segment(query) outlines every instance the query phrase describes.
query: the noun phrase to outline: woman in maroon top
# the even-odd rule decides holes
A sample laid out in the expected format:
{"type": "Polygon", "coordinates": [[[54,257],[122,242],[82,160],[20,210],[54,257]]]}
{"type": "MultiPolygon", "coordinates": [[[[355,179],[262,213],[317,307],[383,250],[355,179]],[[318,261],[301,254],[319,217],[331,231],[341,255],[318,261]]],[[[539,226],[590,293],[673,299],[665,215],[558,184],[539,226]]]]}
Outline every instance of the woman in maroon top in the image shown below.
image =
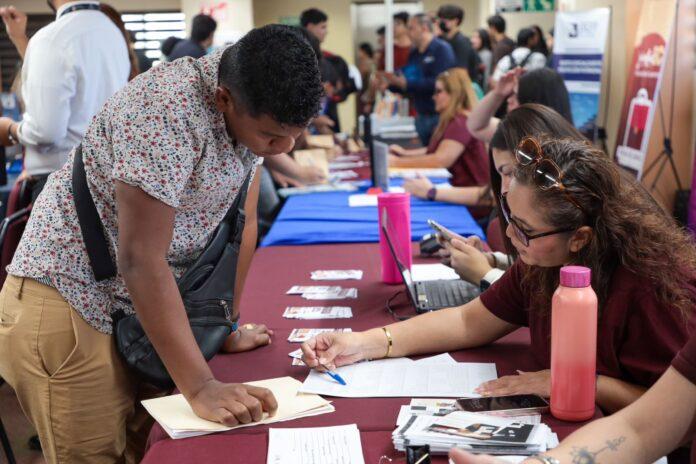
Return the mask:
{"type": "Polygon", "coordinates": [[[323,334],[303,345],[304,360],[311,367],[322,365],[332,368],[365,359],[449,351],[477,347],[493,342],[522,326],[529,326],[531,334],[531,350],[541,370],[502,378],[481,385],[477,391],[486,395],[504,395],[522,393],[550,395],[549,349],[551,296],[558,285],[559,267],[568,264],[584,265],[592,269],[592,286],[599,298],[597,371],[597,403],[607,412],[619,410],[636,400],[662,375],[687,339],[687,321],[696,300],[692,283],[696,274],[696,249],[692,240],[656,203],[636,180],[623,175],[611,159],[588,142],[567,139],[538,142],[528,138],[515,150],[518,163],[507,197],[509,223],[505,231],[519,255],[518,263],[480,297],[463,306],[432,312],[381,328],[347,334],[323,334]],[[542,166],[550,176],[534,175],[542,166]],[[549,174],[550,160],[559,170],[549,174]],[[542,189],[537,182],[553,180],[542,189]]]}
{"type": "Polygon", "coordinates": [[[394,155],[390,157],[390,166],[404,168],[447,168],[452,175],[450,183],[456,187],[482,186],[487,185],[489,177],[488,159],[484,144],[473,137],[467,128],[467,116],[477,100],[471,81],[466,70],[459,68],[453,68],[441,74],[436,81],[434,94],[435,108],[441,117],[428,147],[413,149],[406,149],[397,145],[390,146],[390,150],[394,155]]]}

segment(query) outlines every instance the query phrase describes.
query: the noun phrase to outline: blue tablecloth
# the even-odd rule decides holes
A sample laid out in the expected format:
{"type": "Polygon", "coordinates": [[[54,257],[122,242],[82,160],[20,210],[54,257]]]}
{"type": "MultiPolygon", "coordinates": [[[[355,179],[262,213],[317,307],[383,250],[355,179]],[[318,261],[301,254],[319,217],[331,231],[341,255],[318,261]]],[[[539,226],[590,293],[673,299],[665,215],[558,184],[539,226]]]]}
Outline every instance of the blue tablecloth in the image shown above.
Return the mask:
{"type": "MultiPolygon", "coordinates": [[[[355,243],[379,241],[377,207],[348,207],[348,197],[352,194],[347,192],[327,192],[293,196],[287,200],[271,229],[262,242],[261,246],[319,244],[326,243],[355,243]]],[[[433,219],[451,230],[465,236],[476,235],[485,240],[485,235],[466,207],[452,204],[426,201],[411,197],[412,240],[417,241],[432,230],[427,224],[427,219],[433,219]]]]}

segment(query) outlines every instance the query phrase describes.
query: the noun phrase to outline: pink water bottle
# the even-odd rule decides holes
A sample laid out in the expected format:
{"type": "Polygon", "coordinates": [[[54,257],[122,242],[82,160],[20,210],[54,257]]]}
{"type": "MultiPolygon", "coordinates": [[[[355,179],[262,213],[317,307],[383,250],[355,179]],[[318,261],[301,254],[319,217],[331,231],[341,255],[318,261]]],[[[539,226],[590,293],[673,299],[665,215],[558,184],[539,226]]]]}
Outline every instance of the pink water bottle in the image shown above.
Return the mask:
{"type": "Polygon", "coordinates": [[[585,267],[575,266],[567,266],[560,269],[560,284],[552,298],[551,369],[551,399],[550,403],[551,413],[558,419],[569,421],[584,421],[593,417],[595,409],[596,377],[597,317],[598,306],[597,297],[591,286],[591,270],[585,267]]]}
{"type": "Polygon", "coordinates": [[[378,208],[382,281],[389,284],[397,284],[403,282],[398,265],[395,261],[385,236],[385,227],[397,257],[403,266],[410,269],[412,264],[411,241],[410,194],[406,193],[383,193],[378,195],[378,208]]]}

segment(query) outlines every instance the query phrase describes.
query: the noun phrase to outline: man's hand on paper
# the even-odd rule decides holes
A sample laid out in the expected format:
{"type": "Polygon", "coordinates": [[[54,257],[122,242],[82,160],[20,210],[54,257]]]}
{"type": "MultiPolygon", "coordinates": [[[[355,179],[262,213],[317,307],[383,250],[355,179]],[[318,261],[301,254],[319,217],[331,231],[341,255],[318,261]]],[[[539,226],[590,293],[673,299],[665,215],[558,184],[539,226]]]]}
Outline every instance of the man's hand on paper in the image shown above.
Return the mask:
{"type": "Polygon", "coordinates": [[[361,341],[362,333],[324,333],[302,344],[301,348],[303,353],[302,359],[309,367],[324,371],[320,364],[331,370],[346,365],[352,364],[365,359],[361,341]]]}
{"type": "Polygon", "coordinates": [[[233,426],[258,421],[263,418],[263,411],[268,412],[271,416],[275,415],[278,405],[273,393],[269,389],[239,384],[227,384],[214,380],[209,380],[204,385],[189,401],[194,412],[201,418],[221,423],[227,426],[233,426]]]}
{"type": "Polygon", "coordinates": [[[301,180],[304,184],[309,185],[324,183],[326,180],[326,176],[323,170],[316,166],[301,166],[301,180]]]}
{"type": "Polygon", "coordinates": [[[461,449],[457,448],[452,448],[449,453],[449,458],[452,463],[457,464],[504,464],[507,462],[487,455],[474,455],[467,452],[461,449]]]}
{"type": "MultiPolygon", "coordinates": [[[[449,264],[457,273],[462,279],[477,285],[481,280],[493,267],[491,264],[488,254],[483,252],[477,247],[477,242],[469,239],[462,240],[455,238],[450,241],[444,243],[444,247],[449,253],[449,264]]],[[[479,240],[478,246],[481,245],[479,240]]]]}
{"type": "Polygon", "coordinates": [[[272,343],[271,338],[274,332],[262,324],[245,324],[239,327],[238,331],[231,334],[228,338],[223,346],[223,351],[230,353],[249,351],[272,343]]]}
{"type": "Polygon", "coordinates": [[[505,376],[482,384],[474,391],[485,396],[502,396],[520,394],[535,394],[546,398],[550,397],[551,384],[550,369],[529,373],[527,372],[517,371],[518,375],[505,376]]]}

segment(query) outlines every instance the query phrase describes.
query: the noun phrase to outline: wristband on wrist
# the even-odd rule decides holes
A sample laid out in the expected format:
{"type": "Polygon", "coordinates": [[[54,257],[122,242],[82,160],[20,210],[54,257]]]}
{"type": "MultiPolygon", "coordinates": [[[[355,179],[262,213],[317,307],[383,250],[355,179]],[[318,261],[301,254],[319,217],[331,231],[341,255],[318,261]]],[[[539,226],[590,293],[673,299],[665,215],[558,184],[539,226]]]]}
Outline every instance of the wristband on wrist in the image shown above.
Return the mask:
{"type": "Polygon", "coordinates": [[[427,195],[426,195],[428,200],[433,201],[436,199],[437,189],[434,187],[433,187],[428,190],[427,195]]]}
{"type": "Polygon", "coordinates": [[[391,354],[393,346],[393,339],[390,330],[386,327],[382,327],[382,329],[387,339],[387,350],[385,355],[384,358],[389,358],[391,354]]]}

